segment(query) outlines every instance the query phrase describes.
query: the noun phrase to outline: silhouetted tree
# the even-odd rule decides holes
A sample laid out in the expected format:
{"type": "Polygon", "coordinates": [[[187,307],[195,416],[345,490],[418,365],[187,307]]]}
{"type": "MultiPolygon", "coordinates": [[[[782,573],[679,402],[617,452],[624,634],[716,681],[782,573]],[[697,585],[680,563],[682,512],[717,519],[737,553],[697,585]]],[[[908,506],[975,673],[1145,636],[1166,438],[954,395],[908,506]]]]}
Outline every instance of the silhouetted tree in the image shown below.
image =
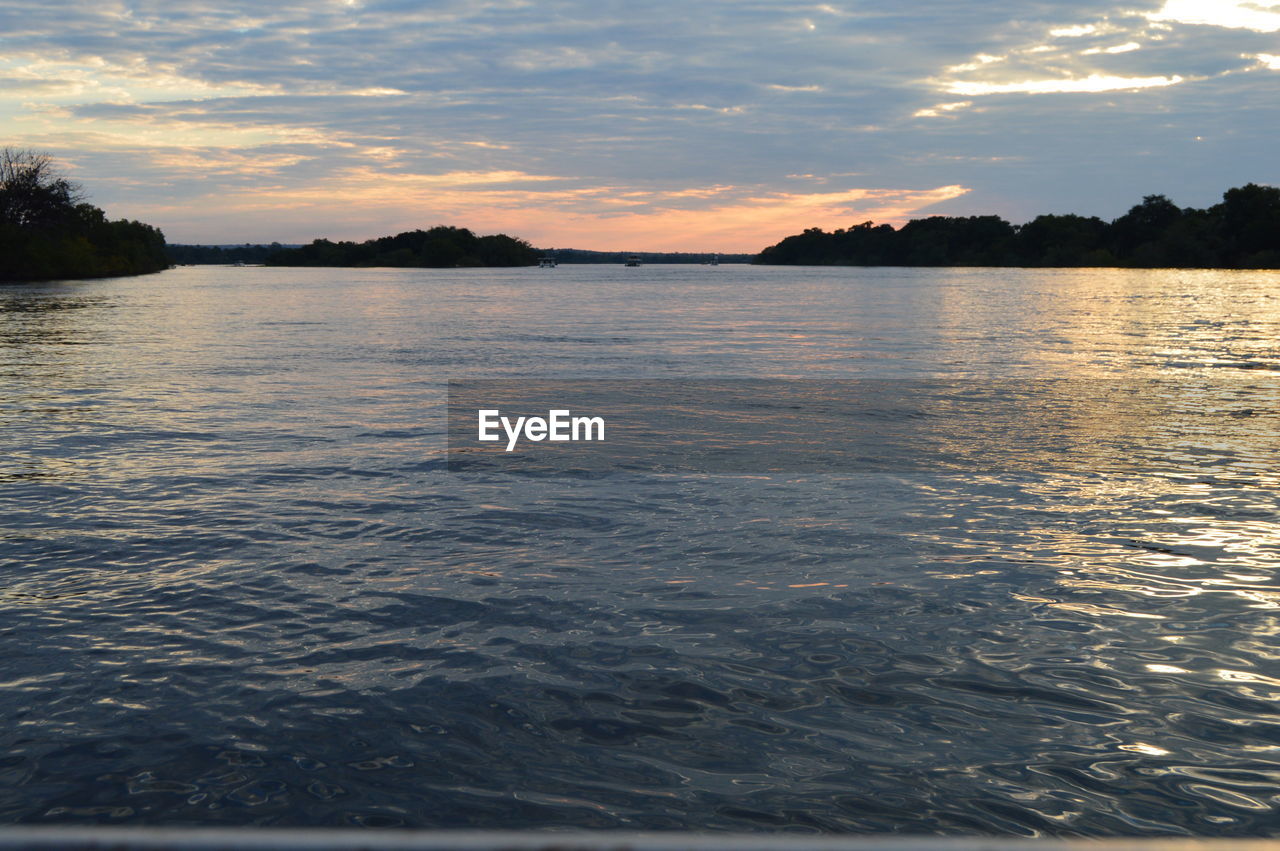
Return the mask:
{"type": "Polygon", "coordinates": [[[503,234],[479,237],[468,229],[449,226],[438,226],[426,231],[415,230],[360,243],[345,242],[335,243],[322,239],[300,248],[281,250],[266,258],[267,265],[294,266],[370,266],[450,268],[455,267],[524,266],[536,264],[540,253],[526,242],[503,234]]]}
{"type": "Polygon", "coordinates": [[[83,200],[84,194],[80,186],[61,175],[48,155],[31,151],[5,147],[0,150],[0,222],[17,228],[30,229],[56,227],[65,223],[71,216],[76,205],[83,200]]]}
{"type": "Polygon", "coordinates": [[[1131,258],[1138,266],[1162,266],[1165,253],[1159,242],[1171,226],[1181,219],[1183,212],[1164,195],[1150,195],[1144,197],[1142,203],[1133,207],[1124,215],[1113,222],[1111,228],[1112,250],[1118,258],[1131,258]]]}
{"type": "Polygon", "coordinates": [[[1017,228],[995,216],[957,217],[936,216],[912,220],[898,229],[869,222],[829,234],[812,227],[763,250],[753,262],[765,264],[1066,266],[1197,267],[1280,268],[1280,188],[1250,184],[1224,192],[1223,202],[1207,210],[1179,208],[1164,195],[1151,195],[1109,224],[1098,218],[1073,215],[1042,215],[1017,228]]]}
{"type": "Polygon", "coordinates": [[[268,245],[260,244],[247,244],[238,246],[167,244],[166,251],[171,262],[175,264],[198,265],[245,263],[262,263],[268,256],[286,248],[277,241],[268,245]]]}
{"type": "Polygon", "coordinates": [[[0,149],[0,280],[37,280],[134,275],[168,268],[162,232],[145,224],[131,221],[108,221],[101,210],[84,202],[80,186],[61,175],[47,155],[25,150],[0,149]]]}
{"type": "Polygon", "coordinates": [[[1115,265],[1114,257],[1106,247],[1108,228],[1107,223],[1098,218],[1069,215],[1041,215],[1019,228],[1017,234],[1016,256],[1023,265],[1034,266],[1063,267],[1105,265],[1115,265]]]}
{"type": "Polygon", "coordinates": [[[1231,265],[1243,267],[1261,267],[1272,268],[1280,266],[1280,189],[1251,183],[1242,187],[1226,190],[1221,205],[1216,205],[1214,210],[1221,223],[1226,253],[1231,265]]]}
{"type": "Polygon", "coordinates": [[[898,233],[898,259],[903,265],[924,266],[953,265],[958,266],[997,265],[1005,258],[1015,234],[1013,226],[998,216],[954,217],[933,216],[928,218],[909,221],[898,233]]]}
{"type": "MultiPolygon", "coordinates": [[[[1182,211],[1182,216],[1168,227],[1158,241],[1161,256],[1147,258],[1154,261],[1146,265],[1178,268],[1213,267],[1232,265],[1224,255],[1222,229],[1217,217],[1204,210],[1187,208],[1182,211]]],[[[1129,265],[1141,266],[1141,258],[1136,256],[1129,259],[1129,265]]]]}

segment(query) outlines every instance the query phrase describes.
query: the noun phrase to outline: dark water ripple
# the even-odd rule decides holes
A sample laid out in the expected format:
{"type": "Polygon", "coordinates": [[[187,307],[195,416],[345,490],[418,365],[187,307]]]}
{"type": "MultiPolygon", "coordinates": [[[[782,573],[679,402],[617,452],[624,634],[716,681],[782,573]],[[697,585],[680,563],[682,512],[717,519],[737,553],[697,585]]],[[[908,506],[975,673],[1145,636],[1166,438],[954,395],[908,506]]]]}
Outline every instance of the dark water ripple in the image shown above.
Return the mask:
{"type": "Polygon", "coordinates": [[[718,267],[538,273],[185,269],[142,279],[0,289],[0,589],[4,731],[0,769],[0,821],[19,822],[646,828],[1043,835],[1275,835],[1280,832],[1279,526],[1275,470],[1239,474],[1222,454],[1179,476],[1069,474],[527,477],[444,472],[443,379],[456,376],[960,376],[1268,373],[1277,363],[1279,277],[1266,273],[787,270],[718,267]]]}

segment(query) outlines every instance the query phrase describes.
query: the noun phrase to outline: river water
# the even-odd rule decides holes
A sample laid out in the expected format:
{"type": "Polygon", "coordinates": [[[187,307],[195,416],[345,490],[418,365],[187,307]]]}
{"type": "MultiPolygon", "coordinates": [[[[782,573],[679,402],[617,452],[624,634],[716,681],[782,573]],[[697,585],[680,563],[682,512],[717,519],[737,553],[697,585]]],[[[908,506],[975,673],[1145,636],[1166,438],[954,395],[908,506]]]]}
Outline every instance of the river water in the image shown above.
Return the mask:
{"type": "Polygon", "coordinates": [[[0,287],[0,819],[6,822],[760,830],[1024,835],[1280,835],[1279,475],[1274,464],[1275,380],[1280,369],[1280,274],[1274,272],[756,268],[725,265],[486,270],[355,270],[188,267],[140,278],[0,287]],[[1232,396],[1231,434],[1205,431],[1178,451],[1186,467],[1095,472],[1085,465],[922,471],[521,475],[497,469],[451,472],[445,458],[445,388],[449,379],[684,379],[722,378],[1100,382],[1149,378],[1232,396]]]}

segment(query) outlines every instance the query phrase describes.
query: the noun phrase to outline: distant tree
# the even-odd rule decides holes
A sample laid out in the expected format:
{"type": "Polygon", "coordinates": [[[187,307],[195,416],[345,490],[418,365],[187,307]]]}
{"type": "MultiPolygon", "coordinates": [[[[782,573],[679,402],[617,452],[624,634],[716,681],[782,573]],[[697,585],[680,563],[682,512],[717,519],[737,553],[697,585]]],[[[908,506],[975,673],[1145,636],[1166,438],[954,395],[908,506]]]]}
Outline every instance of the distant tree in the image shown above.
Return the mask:
{"type": "Polygon", "coordinates": [[[0,150],[0,280],[15,281],[131,275],[167,269],[169,263],[162,233],[153,227],[134,221],[108,221],[102,210],[83,202],[84,194],[80,186],[61,175],[48,155],[5,147],[0,150]]]}
{"type": "Polygon", "coordinates": [[[1106,248],[1108,224],[1098,218],[1069,215],[1042,215],[1018,228],[1015,251],[1018,262],[1030,266],[1064,267],[1097,265],[1094,261],[1112,258],[1106,248]]]}
{"type": "Polygon", "coordinates": [[[1112,250],[1117,257],[1131,259],[1135,265],[1148,267],[1169,265],[1162,239],[1171,227],[1182,218],[1182,210],[1164,195],[1149,195],[1144,197],[1142,203],[1134,206],[1124,215],[1112,222],[1111,233],[1112,250]]]}
{"type": "Polygon", "coordinates": [[[707,252],[669,252],[619,251],[595,251],[580,249],[561,248],[557,249],[546,249],[545,253],[561,264],[623,264],[631,255],[640,258],[644,264],[699,264],[706,263],[714,259],[721,264],[751,263],[755,258],[755,254],[707,252]]]}
{"type": "Polygon", "coordinates": [[[48,155],[28,150],[5,147],[0,150],[0,223],[23,229],[55,227],[66,222],[84,196],[82,188],[59,173],[52,159],[48,155]]]}
{"type": "Polygon", "coordinates": [[[166,244],[166,251],[171,262],[175,264],[198,265],[245,263],[262,263],[268,256],[286,248],[276,241],[268,245],[260,244],[247,244],[239,246],[166,244]]]}
{"type": "Polygon", "coordinates": [[[1219,222],[1228,262],[1233,266],[1252,267],[1274,267],[1280,264],[1280,189],[1251,183],[1244,186],[1227,190],[1224,194],[1222,203],[1212,209],[1219,222]]]}
{"type": "Polygon", "coordinates": [[[808,228],[764,249],[753,261],[761,264],[957,266],[1109,266],[1202,268],[1215,267],[1280,268],[1280,188],[1249,184],[1225,192],[1221,203],[1207,210],[1181,209],[1164,195],[1149,195],[1114,222],[1075,215],[1042,215],[1017,228],[995,216],[952,217],[938,216],[911,220],[898,229],[868,222],[828,234],[817,228],[808,228]]]}
{"type": "Polygon", "coordinates": [[[1159,241],[1161,265],[1182,268],[1195,268],[1218,267],[1229,264],[1224,255],[1224,246],[1220,224],[1216,216],[1205,210],[1187,208],[1182,211],[1182,216],[1165,230],[1159,241]]]}
{"type": "MultiPolygon", "coordinates": [[[[836,239],[829,239],[827,234],[819,228],[807,228],[800,234],[788,237],[777,244],[765,249],[757,259],[757,263],[792,265],[796,264],[815,265],[833,265],[842,264],[836,239]]],[[[865,265],[851,259],[843,262],[853,265],[865,265]]],[[[833,238],[840,234],[832,234],[833,238]]]]}
{"type": "Polygon", "coordinates": [[[829,262],[842,264],[855,263],[859,265],[887,265],[895,262],[898,242],[896,233],[890,224],[877,226],[870,220],[833,233],[831,241],[831,252],[827,256],[829,262]]]}
{"type": "Polygon", "coordinates": [[[469,229],[450,226],[438,226],[426,231],[421,230],[409,231],[356,244],[351,242],[333,243],[327,240],[317,240],[309,245],[275,252],[265,259],[268,265],[295,266],[369,266],[450,268],[454,267],[523,266],[536,264],[540,253],[526,242],[503,234],[478,237],[469,229]]]}
{"type": "Polygon", "coordinates": [[[998,265],[1004,262],[1015,234],[1013,226],[998,216],[952,217],[934,216],[908,222],[899,232],[900,252],[899,259],[906,264],[924,266],[949,265],[971,266],[980,265],[998,265]]]}

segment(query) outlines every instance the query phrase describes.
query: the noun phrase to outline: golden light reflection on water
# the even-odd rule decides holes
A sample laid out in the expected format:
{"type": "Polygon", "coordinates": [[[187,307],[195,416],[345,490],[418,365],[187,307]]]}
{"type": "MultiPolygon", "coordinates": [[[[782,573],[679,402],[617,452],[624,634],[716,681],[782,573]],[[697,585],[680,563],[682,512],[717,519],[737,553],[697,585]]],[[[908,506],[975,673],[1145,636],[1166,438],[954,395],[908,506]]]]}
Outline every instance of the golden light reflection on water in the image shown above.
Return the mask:
{"type": "Polygon", "coordinates": [[[1280,365],[1280,271],[1180,270],[1038,270],[1031,286],[1007,287],[1003,285],[1013,274],[1005,270],[951,271],[955,285],[939,290],[945,332],[937,342],[971,370],[987,362],[995,369],[1032,367],[1048,376],[1159,373],[1169,370],[1274,369],[1280,365]],[[993,286],[973,285],[978,274],[991,277],[993,286]],[[1003,350],[1000,360],[988,360],[992,350],[1003,350]]]}

